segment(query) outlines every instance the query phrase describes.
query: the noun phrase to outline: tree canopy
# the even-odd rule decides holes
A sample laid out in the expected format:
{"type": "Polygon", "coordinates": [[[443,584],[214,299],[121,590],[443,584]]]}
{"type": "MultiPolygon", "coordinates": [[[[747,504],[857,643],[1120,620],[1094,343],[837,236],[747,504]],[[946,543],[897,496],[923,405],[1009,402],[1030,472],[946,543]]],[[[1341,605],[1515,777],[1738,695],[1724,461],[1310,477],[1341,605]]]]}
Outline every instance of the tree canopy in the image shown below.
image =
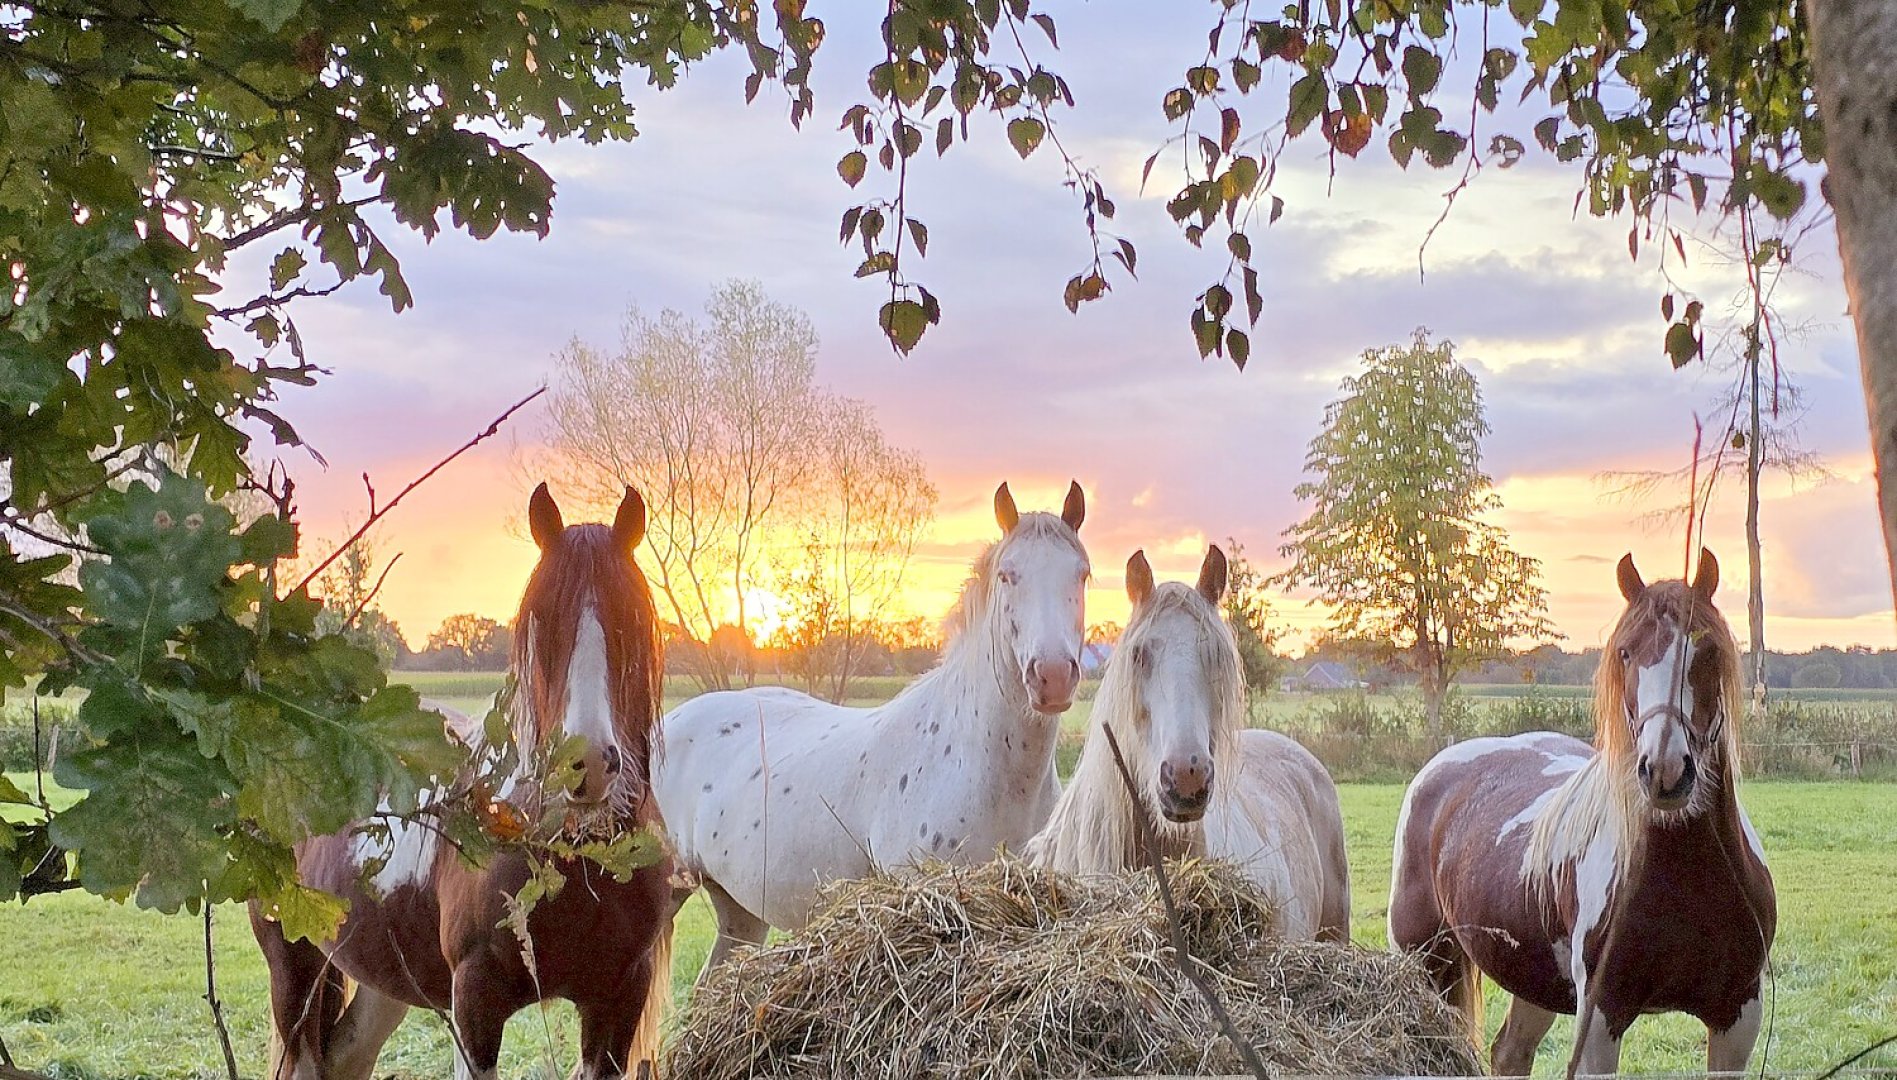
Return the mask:
{"type": "Polygon", "coordinates": [[[1420,677],[1433,735],[1440,734],[1441,699],[1458,671],[1520,643],[1553,639],[1537,562],[1510,549],[1505,532],[1487,518],[1502,505],[1480,463],[1480,440],[1487,432],[1478,380],[1454,358],[1451,342],[1432,343],[1421,329],[1409,345],[1368,350],[1362,372],[1343,381],[1343,396],[1327,407],[1323,429],[1310,445],[1305,468],[1310,477],[1294,494],[1312,504],[1310,516],[1288,528],[1282,552],[1292,563],[1274,579],[1279,585],[1310,587],[1331,610],[1329,632],[1339,638],[1380,642],[1420,677]]]}

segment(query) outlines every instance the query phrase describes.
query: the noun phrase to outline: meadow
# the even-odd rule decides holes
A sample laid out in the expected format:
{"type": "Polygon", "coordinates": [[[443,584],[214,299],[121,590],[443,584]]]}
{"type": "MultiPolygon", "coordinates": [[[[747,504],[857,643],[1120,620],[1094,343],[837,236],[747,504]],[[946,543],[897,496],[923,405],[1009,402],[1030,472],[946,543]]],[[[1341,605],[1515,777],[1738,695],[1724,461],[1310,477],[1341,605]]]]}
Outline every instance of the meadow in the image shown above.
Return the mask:
{"type": "MultiPolygon", "coordinates": [[[[1780,918],[1765,1054],[1772,1070],[1818,1069],[1897,1028],[1897,785],[1844,781],[1812,783],[1765,780],[1747,783],[1743,798],[1767,849],[1779,888],[1780,918]]],[[[201,923],[187,916],[167,917],[77,894],[62,894],[0,909],[0,1035],[21,1065],[57,1077],[216,1077],[222,1062],[204,1002],[201,923]]],[[[1401,783],[1341,784],[1351,859],[1354,937],[1363,946],[1382,949],[1393,832],[1401,783]]],[[[241,908],[216,911],[218,984],[244,1075],[262,1073],[268,1036],[265,973],[241,908]]],[[[563,1075],[577,1048],[571,1009],[558,1003],[519,1014],[510,1027],[501,1073],[508,1077],[563,1075]]],[[[1703,1029],[1685,1017],[1653,1017],[1634,1026],[1622,1060],[1626,1071],[1692,1070],[1703,1065],[1703,1029]]],[[[449,1071],[449,1038],[441,1019],[416,1012],[388,1045],[379,1074],[421,1078],[449,1071]]],[[[678,926],[674,995],[681,1008],[712,939],[709,913],[700,898],[688,905],[678,926]]],[[[405,675],[431,696],[471,711],[482,709],[494,675],[405,675]]],[[[1559,1076],[1564,1066],[1570,1021],[1558,1021],[1537,1062],[1537,1075],[1559,1076]]],[[[1063,772],[1069,764],[1090,704],[1083,699],[1070,714],[1063,772]]],[[[1499,1024],[1505,999],[1489,987],[1489,1031],[1499,1024]]],[[[874,681],[863,686],[867,701],[887,696],[894,688],[874,681]]],[[[668,706],[691,692],[682,682],[668,688],[668,706]]],[[[1887,1051],[1879,1064],[1897,1065],[1897,1051],[1887,1051]]],[[[1266,722],[1296,720],[1288,710],[1266,722]]]]}

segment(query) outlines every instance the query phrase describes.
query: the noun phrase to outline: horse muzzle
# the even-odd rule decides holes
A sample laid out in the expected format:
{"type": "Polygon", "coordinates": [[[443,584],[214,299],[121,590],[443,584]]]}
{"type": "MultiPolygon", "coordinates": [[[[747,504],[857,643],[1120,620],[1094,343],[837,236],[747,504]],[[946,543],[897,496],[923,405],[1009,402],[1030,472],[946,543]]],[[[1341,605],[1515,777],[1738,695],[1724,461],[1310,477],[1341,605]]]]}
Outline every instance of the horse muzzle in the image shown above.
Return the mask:
{"type": "Polygon", "coordinates": [[[1691,753],[1680,757],[1676,771],[1663,767],[1656,769],[1651,761],[1643,755],[1637,765],[1637,777],[1650,805],[1656,810],[1669,811],[1681,809],[1690,802],[1697,780],[1697,766],[1691,753]]]}
{"type": "Polygon", "coordinates": [[[622,768],[622,755],[616,747],[590,746],[574,766],[580,778],[569,794],[569,801],[576,806],[595,806],[605,801],[622,768]]]}
{"type": "Polygon", "coordinates": [[[1187,824],[1199,821],[1204,815],[1209,804],[1213,788],[1213,767],[1211,761],[1194,755],[1187,763],[1177,766],[1170,762],[1163,762],[1160,769],[1159,806],[1162,815],[1172,823],[1187,824]]]}
{"type": "Polygon", "coordinates": [[[1023,680],[1032,709],[1044,715],[1059,715],[1072,707],[1079,682],[1080,674],[1078,661],[1070,658],[1048,662],[1037,659],[1029,660],[1023,670],[1023,680]]]}

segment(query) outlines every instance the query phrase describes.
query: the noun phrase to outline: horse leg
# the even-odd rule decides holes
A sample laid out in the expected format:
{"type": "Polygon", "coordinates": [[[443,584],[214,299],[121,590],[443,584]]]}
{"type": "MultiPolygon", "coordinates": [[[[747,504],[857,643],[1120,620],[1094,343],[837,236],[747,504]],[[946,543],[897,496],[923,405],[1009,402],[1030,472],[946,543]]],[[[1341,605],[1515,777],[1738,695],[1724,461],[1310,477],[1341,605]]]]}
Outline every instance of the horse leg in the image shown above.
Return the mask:
{"type": "Polygon", "coordinates": [[[1621,1042],[1621,1037],[1613,1033],[1609,1019],[1597,1009],[1591,1015],[1585,1031],[1577,1031],[1576,1037],[1580,1044],[1576,1075],[1609,1076],[1617,1074],[1621,1042]]]}
{"type": "Polygon", "coordinates": [[[269,976],[272,1031],[268,1080],[316,1080],[325,1073],[324,1052],[342,1009],[345,981],[320,948],[306,940],[292,942],[283,935],[280,925],[263,914],[257,903],[249,905],[253,933],[265,958],[269,976]]]}
{"type": "Polygon", "coordinates": [[[1556,1017],[1554,1013],[1536,1006],[1518,996],[1513,998],[1491,1048],[1491,1074],[1498,1077],[1527,1076],[1532,1072],[1535,1053],[1556,1017]]]}
{"type": "Polygon", "coordinates": [[[721,964],[737,946],[745,944],[761,946],[766,940],[769,928],[766,922],[751,913],[736,901],[715,881],[705,877],[702,883],[713,908],[717,927],[717,936],[712,950],[699,976],[698,983],[702,984],[712,970],[721,964]]]}
{"type": "Polygon", "coordinates": [[[453,975],[451,1016],[454,1032],[456,1065],[455,1080],[496,1080],[499,1054],[505,1022],[516,1009],[516,1005],[503,997],[502,980],[478,964],[457,965],[453,975]]]}
{"type": "Polygon", "coordinates": [[[628,1075],[632,1066],[629,1060],[649,998],[653,960],[648,956],[628,968],[626,981],[612,993],[605,995],[599,1000],[577,1003],[580,1033],[580,1056],[571,1075],[571,1080],[617,1080],[628,1075]]]}
{"type": "Polygon", "coordinates": [[[363,984],[357,984],[355,992],[340,1018],[331,1041],[324,1080],[371,1080],[381,1049],[403,1020],[410,1006],[405,1003],[363,984]]]}
{"type": "Polygon", "coordinates": [[[1743,1072],[1746,1068],[1760,1029],[1762,1009],[1760,998],[1755,996],[1742,1007],[1738,1020],[1729,1028],[1723,1031],[1708,1030],[1708,1070],[1712,1072],[1743,1072]]]}

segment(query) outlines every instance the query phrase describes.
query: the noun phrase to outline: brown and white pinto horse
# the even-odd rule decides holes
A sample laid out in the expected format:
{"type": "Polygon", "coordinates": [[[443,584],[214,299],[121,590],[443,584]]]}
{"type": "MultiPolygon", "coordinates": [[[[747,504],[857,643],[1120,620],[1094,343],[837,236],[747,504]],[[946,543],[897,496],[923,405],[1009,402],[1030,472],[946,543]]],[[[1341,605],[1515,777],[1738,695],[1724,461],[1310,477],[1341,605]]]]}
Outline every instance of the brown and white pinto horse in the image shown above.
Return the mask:
{"type": "MultiPolygon", "coordinates": [[[[640,870],[625,884],[580,859],[559,865],[567,885],[538,903],[528,918],[531,962],[504,920],[504,898],[519,892],[530,871],[523,855],[503,854],[474,870],[422,824],[397,823],[386,842],[359,830],[311,839],[298,848],[298,871],[303,883],[347,898],[350,912],[335,939],[321,944],[287,941],[276,924],[253,905],[251,922],[269,966],[274,1042],[271,1080],[369,1078],[382,1046],[411,1006],[448,1011],[456,1044],[457,1077],[494,1077],[505,1020],[527,1005],[546,999],[569,999],[578,1009],[581,1047],[575,1077],[620,1077],[657,1054],[658,1016],[670,998],[670,864],[640,870]],[[364,889],[363,867],[381,859],[364,889]],[[345,1007],[345,977],[357,984],[345,1007]]],[[[514,736],[524,762],[562,737],[586,740],[568,805],[592,830],[628,828],[654,821],[647,761],[662,694],[662,666],[654,602],[631,553],[644,534],[645,508],[638,494],[628,488],[613,525],[566,525],[543,483],[529,501],[529,526],[541,553],[521,601],[512,656],[514,736]]],[[[505,791],[511,801],[528,805],[546,797],[525,764],[505,791]]],[[[478,740],[478,725],[450,718],[463,739],[478,740]]]]}
{"type": "Polygon", "coordinates": [[[1694,580],[1644,584],[1629,554],[1617,569],[1627,606],[1603,651],[1595,685],[1596,746],[1547,732],[1461,742],[1436,755],[1409,785],[1397,827],[1389,923],[1392,946],[1423,954],[1441,991],[1480,1027],[1480,975],[1486,973],[1514,997],[1491,1051],[1493,1073],[1525,1076],[1556,1013],[1584,1013],[1574,1063],[1581,1074],[1615,1073],[1623,1034],[1642,1013],[1684,1011],[1707,1025],[1709,1070],[1744,1070],[1759,1031],[1761,982],[1775,928],[1776,901],[1761,846],[1737,798],[1740,667],[1734,636],[1713,603],[1719,566],[1703,549],[1694,580]]]}

